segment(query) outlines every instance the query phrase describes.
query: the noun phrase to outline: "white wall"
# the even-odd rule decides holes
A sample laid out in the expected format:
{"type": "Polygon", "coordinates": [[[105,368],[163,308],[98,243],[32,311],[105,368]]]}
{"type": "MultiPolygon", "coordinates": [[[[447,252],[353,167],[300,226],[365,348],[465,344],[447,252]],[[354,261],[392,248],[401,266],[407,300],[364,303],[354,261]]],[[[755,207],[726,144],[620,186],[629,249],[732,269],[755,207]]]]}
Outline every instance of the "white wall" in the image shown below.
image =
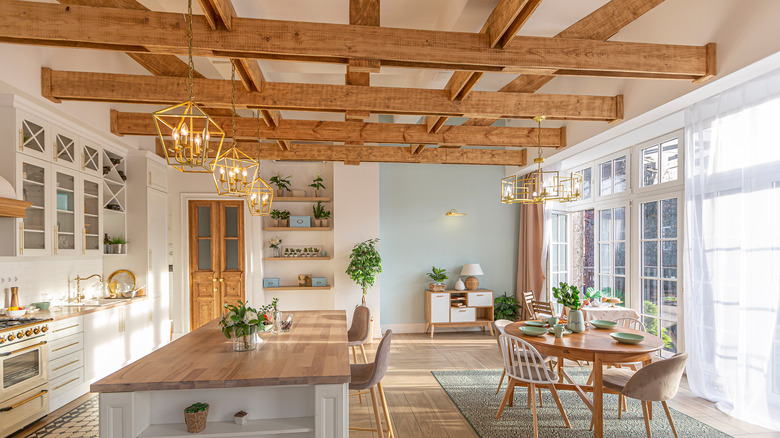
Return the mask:
{"type": "MultiPolygon", "coordinates": [[[[3,294],[0,304],[7,308],[10,304],[10,287],[19,287],[19,302],[23,306],[42,301],[45,295],[47,300],[66,299],[70,287],[71,294],[75,294],[75,281],[70,281],[78,275],[84,277],[94,274],[104,275],[102,257],[6,257],[0,258],[0,289],[3,294]]],[[[96,279],[91,279],[81,284],[85,294],[88,297],[103,295],[96,279]]],[[[13,220],[3,218],[1,220],[13,220]]]]}

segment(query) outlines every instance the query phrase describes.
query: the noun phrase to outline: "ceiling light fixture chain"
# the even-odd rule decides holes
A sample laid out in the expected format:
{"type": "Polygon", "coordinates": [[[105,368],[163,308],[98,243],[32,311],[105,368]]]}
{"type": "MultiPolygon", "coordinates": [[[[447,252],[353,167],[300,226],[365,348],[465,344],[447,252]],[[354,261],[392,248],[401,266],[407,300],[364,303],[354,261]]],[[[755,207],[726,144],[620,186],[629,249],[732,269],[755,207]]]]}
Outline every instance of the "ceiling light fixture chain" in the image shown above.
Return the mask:
{"type": "Polygon", "coordinates": [[[254,216],[269,216],[271,209],[273,198],[273,190],[270,186],[261,176],[262,165],[261,154],[262,149],[261,128],[261,112],[259,109],[256,114],[257,120],[257,140],[258,152],[257,156],[258,170],[255,178],[247,192],[246,198],[250,214],[254,216]]]}
{"type": "Polygon", "coordinates": [[[193,48],[193,28],[192,5],[192,0],[188,0],[188,30],[187,34],[188,44],[188,76],[186,81],[188,88],[188,101],[194,101],[194,71],[193,48]]]}

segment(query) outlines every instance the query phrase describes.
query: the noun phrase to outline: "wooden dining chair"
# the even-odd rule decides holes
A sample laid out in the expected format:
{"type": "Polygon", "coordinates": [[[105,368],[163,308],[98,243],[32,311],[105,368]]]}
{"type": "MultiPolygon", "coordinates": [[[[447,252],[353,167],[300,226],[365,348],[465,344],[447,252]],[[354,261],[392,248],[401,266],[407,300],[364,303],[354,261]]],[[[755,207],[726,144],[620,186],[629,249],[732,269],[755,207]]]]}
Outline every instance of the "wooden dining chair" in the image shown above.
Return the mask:
{"type": "MultiPolygon", "coordinates": [[[[505,327],[511,323],[512,321],[501,319],[495,321],[494,324],[499,336],[506,333],[505,327]]],[[[553,357],[541,354],[543,361],[549,366],[551,370],[554,370],[555,365],[553,357]]],[[[506,368],[503,368],[502,372],[496,392],[497,395],[500,391],[506,372],[506,368]]],[[[540,406],[543,406],[541,388],[538,389],[539,394],[540,406]]],[[[497,338],[499,351],[502,354],[500,339],[497,338]]],[[[529,390],[528,396],[530,400],[531,395],[529,390]]],[[[520,356],[519,359],[522,360],[524,356],[520,356]]],[[[529,402],[528,401],[530,407],[530,401],[529,402]]]]}
{"type": "Polygon", "coordinates": [[[626,317],[622,317],[624,318],[619,318],[615,319],[616,324],[621,327],[630,328],[636,330],[646,331],[645,326],[641,320],[634,318],[626,317]]]}
{"type": "Polygon", "coordinates": [[[534,291],[527,291],[523,293],[523,299],[524,313],[525,313],[524,317],[528,319],[534,319],[535,317],[532,306],[532,302],[535,300],[534,291]]]}
{"type": "Polygon", "coordinates": [[[688,353],[678,353],[670,358],[650,364],[636,371],[616,368],[605,371],[603,375],[604,387],[619,392],[618,419],[622,414],[622,398],[627,397],[636,399],[641,401],[647,437],[652,438],[650,427],[651,411],[652,402],[661,401],[675,438],[678,436],[667,402],[676,396],[688,357],[688,353]]]}
{"type": "MultiPolygon", "coordinates": [[[[548,388],[553,396],[567,428],[572,428],[554,385],[558,382],[558,377],[555,372],[547,368],[541,354],[529,343],[517,337],[503,333],[499,338],[499,342],[502,352],[506,373],[509,378],[506,391],[495,418],[500,418],[507,403],[513,398],[515,386],[528,386],[530,395],[535,394],[537,388],[548,388]]],[[[538,438],[538,427],[536,403],[536,396],[529,396],[533,419],[534,437],[538,438]]]]}
{"type": "Polygon", "coordinates": [[[548,301],[544,301],[532,300],[532,308],[534,319],[537,319],[546,317],[557,316],[553,308],[551,303],[548,301]]]}

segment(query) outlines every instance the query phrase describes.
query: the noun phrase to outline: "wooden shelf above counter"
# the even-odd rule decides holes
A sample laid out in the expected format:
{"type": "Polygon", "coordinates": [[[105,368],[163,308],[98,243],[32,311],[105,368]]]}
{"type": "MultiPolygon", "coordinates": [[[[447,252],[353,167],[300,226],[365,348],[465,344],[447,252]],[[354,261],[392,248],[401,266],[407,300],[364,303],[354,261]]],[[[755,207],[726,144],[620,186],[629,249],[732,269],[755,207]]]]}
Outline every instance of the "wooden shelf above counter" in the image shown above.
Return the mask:
{"type": "Polygon", "coordinates": [[[266,290],[270,290],[293,291],[300,291],[307,290],[320,291],[331,290],[332,286],[317,287],[295,286],[281,286],[279,287],[273,287],[263,288],[266,290]]]}
{"type": "Polygon", "coordinates": [[[29,207],[34,203],[26,201],[9,198],[0,197],[0,217],[5,217],[22,218],[26,217],[25,210],[29,207]]]}
{"type": "Polygon", "coordinates": [[[331,231],[333,227],[265,227],[264,230],[267,231],[331,231]]]}
{"type": "Polygon", "coordinates": [[[274,196],[273,201],[274,203],[281,202],[331,202],[332,197],[280,197],[274,196]]]}

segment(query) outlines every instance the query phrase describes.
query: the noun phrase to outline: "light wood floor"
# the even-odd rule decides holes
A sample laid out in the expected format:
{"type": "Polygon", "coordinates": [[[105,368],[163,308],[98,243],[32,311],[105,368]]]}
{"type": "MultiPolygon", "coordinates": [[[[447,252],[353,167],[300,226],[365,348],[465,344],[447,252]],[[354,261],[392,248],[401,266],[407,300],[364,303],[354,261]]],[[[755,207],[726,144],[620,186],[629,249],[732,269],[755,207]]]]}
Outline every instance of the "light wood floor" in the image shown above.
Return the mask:
{"type": "MultiPolygon", "coordinates": [[[[503,363],[494,338],[480,331],[442,332],[437,331],[433,340],[426,334],[394,334],[389,369],[384,381],[384,385],[397,438],[414,437],[437,438],[441,437],[458,438],[478,437],[433,376],[431,370],[484,369],[501,369],[503,363]]],[[[687,382],[683,380],[679,393],[668,405],[673,408],[733,436],[743,437],[780,438],[780,434],[732,418],[722,413],[710,402],[694,396],[688,388],[687,382]]],[[[360,427],[373,427],[373,412],[370,399],[364,396],[363,405],[359,404],[358,398],[353,396],[350,400],[350,425],[360,427]]],[[[360,438],[374,436],[374,433],[350,431],[350,437],[360,438]]],[[[369,361],[373,360],[373,350],[379,344],[376,340],[368,353],[369,361]]]]}

